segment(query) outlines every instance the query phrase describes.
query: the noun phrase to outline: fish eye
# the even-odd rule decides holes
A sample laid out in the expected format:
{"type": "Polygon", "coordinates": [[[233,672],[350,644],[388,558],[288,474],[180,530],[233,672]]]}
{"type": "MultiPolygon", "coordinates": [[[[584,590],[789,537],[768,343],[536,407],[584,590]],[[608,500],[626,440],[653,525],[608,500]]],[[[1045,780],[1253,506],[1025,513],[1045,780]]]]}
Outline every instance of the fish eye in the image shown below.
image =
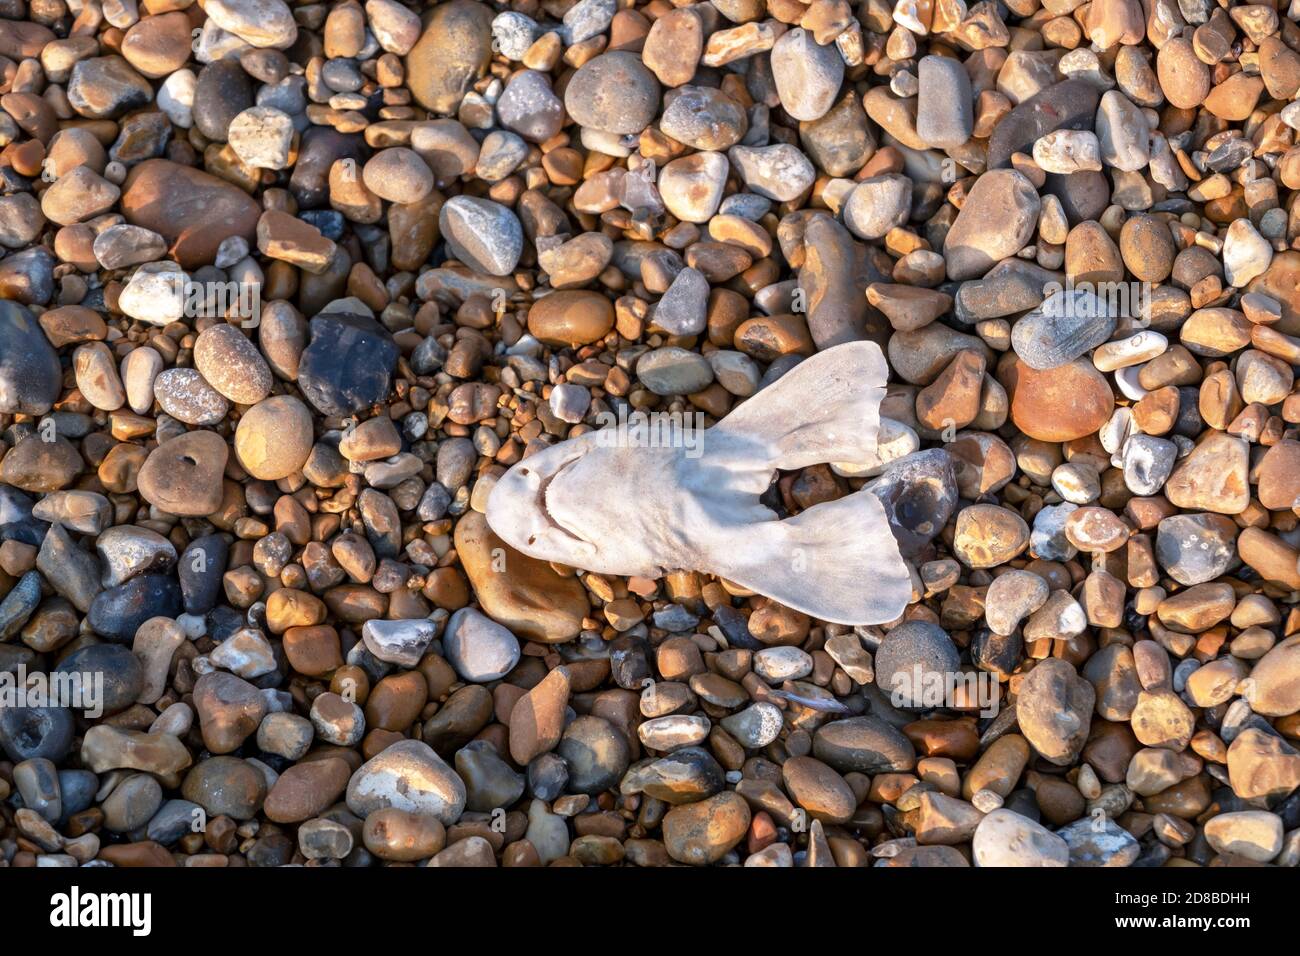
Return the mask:
{"type": "Polygon", "coordinates": [[[529,475],[529,470],[526,468],[521,468],[520,474],[525,477],[529,475]]]}
{"type": "Polygon", "coordinates": [[[530,546],[534,544],[536,540],[536,535],[530,535],[527,542],[530,546]]]}

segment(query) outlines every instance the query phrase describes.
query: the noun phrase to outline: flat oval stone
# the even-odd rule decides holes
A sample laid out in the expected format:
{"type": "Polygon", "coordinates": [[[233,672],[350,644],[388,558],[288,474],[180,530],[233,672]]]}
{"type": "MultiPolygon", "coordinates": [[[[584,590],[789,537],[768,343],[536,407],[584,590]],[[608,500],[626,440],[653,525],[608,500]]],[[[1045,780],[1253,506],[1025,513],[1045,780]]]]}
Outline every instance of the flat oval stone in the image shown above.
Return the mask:
{"type": "Polygon", "coordinates": [[[1050,658],[1039,663],[1022,681],[1016,709],[1017,721],[1024,736],[1039,754],[1052,763],[1066,767],[1075,761],[1087,740],[1096,696],[1093,687],[1078,675],[1071,663],[1059,658],[1050,658]]]}
{"type": "Polygon", "coordinates": [[[155,398],[165,412],[180,421],[190,425],[207,426],[219,424],[229,411],[229,401],[210,385],[195,368],[170,368],[158,375],[154,382],[155,398]]]}
{"type": "Polygon", "coordinates": [[[1038,192],[1024,175],[1015,170],[990,169],[976,181],[944,241],[943,252],[949,279],[973,279],[981,277],[1000,261],[1016,254],[1032,239],[1038,222],[1040,203],[1038,192]]]}
{"type": "Polygon", "coordinates": [[[536,300],[528,310],[528,331],[541,342],[557,347],[577,347],[599,341],[612,329],[615,319],[613,306],[606,297],[595,292],[583,290],[562,290],[550,294],[536,300]]]}
{"type": "Polygon", "coordinates": [[[228,447],[220,435],[210,431],[194,431],[180,435],[161,444],[150,453],[138,475],[139,492],[149,502],[167,513],[182,516],[207,516],[220,508],[223,496],[223,476],[228,458],[228,447]]]}
{"type": "Polygon", "coordinates": [[[472,608],[462,608],[454,613],[448,621],[442,636],[444,655],[455,670],[466,681],[484,683],[500,679],[512,670],[519,659],[520,651],[518,641],[509,630],[472,608]]]}
{"type": "Polygon", "coordinates": [[[1250,692],[1249,702],[1254,712],[1268,716],[1283,716],[1300,711],[1300,635],[1292,635],[1276,645],[1256,663],[1250,675],[1253,686],[1250,692]]]}
{"type": "Polygon", "coordinates": [[[81,648],[68,655],[51,671],[51,677],[61,677],[80,685],[82,697],[80,703],[83,710],[92,715],[98,710],[104,715],[114,714],[125,709],[135,702],[143,687],[144,676],[140,662],[130,648],[114,644],[93,644],[81,648]]]}
{"type": "Polygon", "coordinates": [[[672,808],[665,816],[662,825],[664,844],[669,855],[678,862],[701,866],[717,862],[743,838],[750,825],[751,815],[749,807],[744,799],[734,792],[728,791],[701,801],[672,808]]]}
{"type": "Polygon", "coordinates": [[[235,432],[234,449],[240,464],[253,478],[274,481],[289,477],[300,470],[306,462],[313,448],[314,430],[311,413],[303,403],[293,396],[277,395],[258,402],[241,417],[235,432]]]}
{"type": "Polygon", "coordinates": [[[351,769],[345,760],[334,757],[294,764],[285,769],[268,792],[262,809],[269,820],[280,823],[295,823],[315,817],[332,806],[345,791],[351,775],[351,769]]]}
{"type": "Polygon", "coordinates": [[[239,115],[255,105],[252,79],[234,59],[222,59],[204,66],[198,73],[192,115],[195,127],[205,136],[217,142],[226,142],[232,124],[239,115]]]}
{"type": "Polygon", "coordinates": [[[251,820],[262,807],[267,793],[266,777],[248,761],[228,756],[215,756],[203,761],[190,770],[181,785],[181,792],[184,797],[204,808],[209,817],[226,816],[236,820],[251,820]]]}
{"type": "Polygon", "coordinates": [[[828,722],[817,729],[813,738],[813,753],[821,760],[842,773],[856,772],[872,774],[883,773],[901,773],[911,771],[916,765],[916,752],[913,744],[901,731],[877,717],[863,716],[828,722]]]}
{"type": "Polygon", "coordinates": [[[838,95],[844,74],[844,61],[834,44],[819,45],[811,32],[797,27],[787,31],[778,38],[769,55],[774,83],[783,108],[794,119],[802,121],[816,121],[828,112],[838,95]]]}
{"type": "Polygon", "coordinates": [[[637,363],[637,376],[648,389],[658,395],[670,395],[689,394],[703,390],[713,381],[714,373],[707,359],[697,353],[673,346],[648,351],[637,363]]]}
{"type": "Polygon", "coordinates": [[[212,326],[200,333],[195,343],[193,354],[195,366],[209,385],[231,402],[244,405],[254,405],[268,395],[272,386],[272,378],[270,368],[250,340],[233,325],[223,323],[212,326]]]}

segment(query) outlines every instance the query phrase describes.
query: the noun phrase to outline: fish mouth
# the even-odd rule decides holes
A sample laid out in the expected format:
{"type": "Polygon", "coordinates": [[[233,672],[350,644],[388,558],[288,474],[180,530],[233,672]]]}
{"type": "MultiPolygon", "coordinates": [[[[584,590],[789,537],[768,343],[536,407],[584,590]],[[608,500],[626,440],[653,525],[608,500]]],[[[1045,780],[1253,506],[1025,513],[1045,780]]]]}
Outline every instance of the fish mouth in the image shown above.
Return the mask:
{"type": "MultiPolygon", "coordinates": [[[[574,532],[557,520],[547,505],[547,493],[552,483],[568,468],[580,459],[582,455],[576,455],[565,460],[548,475],[540,479],[534,501],[538,512],[552,529],[558,531],[574,541],[587,545],[593,544],[574,532]]],[[[537,535],[532,533],[527,540],[528,546],[535,544],[537,535]]],[[[526,478],[530,472],[525,467],[520,473],[526,478]]]]}

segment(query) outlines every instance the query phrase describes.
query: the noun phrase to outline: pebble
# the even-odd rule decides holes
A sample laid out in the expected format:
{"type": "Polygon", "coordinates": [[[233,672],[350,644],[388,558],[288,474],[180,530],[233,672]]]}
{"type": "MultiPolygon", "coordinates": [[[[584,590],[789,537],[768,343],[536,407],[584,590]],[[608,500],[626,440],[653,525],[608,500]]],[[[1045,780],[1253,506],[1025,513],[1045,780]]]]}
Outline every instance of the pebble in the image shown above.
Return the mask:
{"type": "Polygon", "coordinates": [[[657,395],[669,395],[688,394],[701,391],[713,381],[714,375],[712,367],[707,360],[698,354],[678,347],[665,347],[650,352],[643,356],[637,364],[637,377],[649,390],[657,395]]]}
{"type": "Polygon", "coordinates": [[[214,432],[202,430],[182,434],[168,440],[153,450],[140,469],[137,480],[140,495],[164,512],[180,516],[204,516],[212,514],[220,507],[224,493],[222,481],[228,457],[228,445],[214,432]]]}
{"type": "Polygon", "coordinates": [[[294,133],[293,118],[283,111],[270,106],[255,106],[242,111],[230,122],[227,133],[228,142],[241,161],[250,167],[276,170],[288,168],[294,133]]]}
{"type": "Polygon", "coordinates": [[[453,254],[473,270],[489,275],[500,276],[508,275],[515,267],[522,252],[523,240],[522,230],[518,219],[509,209],[489,200],[461,196],[453,198],[443,205],[439,215],[439,227],[453,254]]]}
{"type": "Polygon", "coordinates": [[[701,801],[670,809],[663,819],[664,845],[670,857],[678,862],[698,866],[714,863],[740,842],[750,825],[751,815],[749,807],[742,798],[733,792],[726,792],[701,801]]]}
{"type": "Polygon", "coordinates": [[[1099,828],[1090,820],[1080,820],[1058,830],[1056,835],[1064,839],[1069,849],[1069,865],[1076,867],[1125,867],[1133,865],[1141,854],[1141,845],[1130,833],[1111,820],[1103,819],[1099,828]]]}
{"type": "Polygon", "coordinates": [[[1090,291],[1074,289],[1055,291],[1044,300],[1042,304],[1019,319],[1012,328],[1011,344],[1019,358],[1032,369],[1043,371],[1066,365],[1108,340],[1113,332],[1116,322],[1104,303],[1090,291]]]}
{"type": "Polygon", "coordinates": [[[353,773],[346,790],[347,807],[362,819],[379,810],[394,809],[431,816],[446,827],[457,822],[465,808],[466,794],[464,782],[427,744],[412,739],[395,743],[368,761],[353,773]]]}
{"type": "Polygon", "coordinates": [[[436,625],[427,620],[403,620],[397,621],[367,620],[363,626],[362,637],[368,650],[378,659],[408,667],[413,667],[418,664],[424,650],[433,639],[437,630],[436,625]]]}
{"type": "Polygon", "coordinates": [[[667,210],[680,220],[693,223],[706,223],[718,210],[729,169],[726,156],[717,152],[706,151],[669,161],[661,170],[657,187],[667,210]]]}
{"type": "Polygon", "coordinates": [[[945,239],[943,253],[949,277],[956,279],[980,278],[1001,260],[1015,254],[1030,241],[1039,215],[1041,204],[1034,186],[1018,171],[993,169],[977,180],[945,239]]]}
{"type": "Polygon", "coordinates": [[[313,318],[310,323],[310,341],[301,356],[298,373],[298,384],[310,404],[324,414],[342,417],[361,411],[384,400],[391,389],[392,373],[397,360],[398,350],[390,335],[371,318],[344,312],[333,312],[313,318]]]}
{"type": "Polygon", "coordinates": [[[1236,856],[1255,863],[1268,863],[1281,851],[1283,838],[1283,822],[1277,814],[1256,810],[1220,813],[1205,824],[1205,836],[1207,841],[1217,852],[1236,856]]]}
{"type": "Polygon", "coordinates": [[[734,146],[728,152],[731,163],[748,188],[757,194],[779,202],[792,201],[812,186],[815,176],[815,169],[805,155],[794,146],[787,144],[776,144],[764,147],[734,146]]]}
{"type": "Polygon", "coordinates": [[[958,59],[947,56],[930,55],[920,58],[918,65],[919,89],[917,99],[916,132],[927,143],[943,149],[959,147],[970,138],[974,128],[974,114],[971,81],[958,59]]]}
{"type": "Polygon", "coordinates": [[[567,762],[569,772],[568,791],[579,794],[595,794],[614,786],[626,771],[630,762],[630,753],[627,740],[619,730],[607,720],[596,716],[580,716],[565,727],[555,752],[567,762]]]}
{"type": "Polygon", "coordinates": [[[578,634],[590,605],[585,592],[575,578],[559,576],[549,565],[513,551],[493,534],[480,513],[474,512],[465,516],[456,526],[455,545],[470,583],[478,597],[482,610],[491,618],[518,636],[550,643],[565,642],[578,634]],[[501,574],[496,569],[499,555],[504,555],[509,574],[501,574]]]}
{"type": "Polygon", "coordinates": [[[707,323],[707,312],[710,289],[708,281],[699,270],[688,267],[678,273],[655,307],[653,317],[655,324],[671,335],[680,336],[697,335],[705,330],[707,323]]]}
{"type": "Polygon", "coordinates": [[[625,51],[611,51],[590,59],[579,68],[567,85],[564,96],[565,110],[582,127],[617,135],[639,134],[652,121],[660,106],[660,88],[655,76],[636,55],[625,51]]]}
{"type": "Polygon", "coordinates": [[[0,412],[11,414],[43,415],[49,411],[59,396],[62,384],[62,376],[57,355],[37,322],[26,308],[12,301],[0,301],[0,412]]]}
{"type": "Polygon", "coordinates": [[[859,182],[853,189],[844,205],[843,214],[845,224],[856,237],[868,240],[883,238],[891,229],[905,225],[910,215],[912,198],[912,182],[906,176],[890,174],[866,179],[859,182]]]}
{"type": "Polygon", "coordinates": [[[976,866],[981,867],[1064,867],[1069,865],[1069,846],[1065,839],[1030,819],[1009,809],[997,809],[983,817],[976,829],[972,841],[972,850],[976,866]]]}
{"type": "Polygon", "coordinates": [[[1039,663],[1022,682],[1016,710],[1017,720],[1022,733],[1037,753],[1050,762],[1060,765],[1069,765],[1075,761],[1087,739],[1096,695],[1091,685],[1080,677],[1067,661],[1053,658],[1039,663]]]}
{"type": "Polygon", "coordinates": [[[447,623],[442,636],[442,644],[446,658],[462,679],[470,682],[485,683],[500,679],[510,672],[519,660],[520,651],[518,641],[508,630],[472,608],[462,608],[454,613],[447,623]]]}
{"type": "MultiPolygon", "coordinates": [[[[270,394],[272,379],[270,368],[250,340],[234,326],[221,323],[201,332],[194,345],[195,367],[209,385],[231,402],[242,405],[255,405],[270,394]]],[[[154,387],[157,392],[159,382],[155,379],[154,387]]]]}
{"type": "Polygon", "coordinates": [[[835,46],[819,44],[811,32],[797,27],[783,33],[776,41],[769,55],[776,90],[785,111],[796,120],[811,121],[819,119],[826,114],[838,96],[844,73],[844,62],[835,46]]]}
{"type": "Polygon", "coordinates": [[[254,478],[270,481],[284,479],[300,471],[311,453],[313,445],[313,425],[311,413],[303,403],[292,396],[278,395],[259,400],[241,416],[234,437],[234,451],[239,464],[254,478]]]}

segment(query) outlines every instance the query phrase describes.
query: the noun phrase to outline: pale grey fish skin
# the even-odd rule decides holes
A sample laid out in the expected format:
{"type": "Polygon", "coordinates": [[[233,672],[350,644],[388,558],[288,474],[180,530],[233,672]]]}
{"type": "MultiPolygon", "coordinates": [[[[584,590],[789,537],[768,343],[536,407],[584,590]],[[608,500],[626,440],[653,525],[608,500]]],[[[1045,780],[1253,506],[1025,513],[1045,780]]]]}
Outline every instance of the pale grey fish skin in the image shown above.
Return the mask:
{"type": "Polygon", "coordinates": [[[648,441],[650,425],[589,432],[528,456],[498,479],[487,502],[486,521],[505,543],[532,557],[601,574],[657,578],[676,568],[717,575],[814,618],[847,625],[876,624],[898,619],[911,598],[911,578],[881,502],[865,489],[783,519],[761,502],[775,470],[793,470],[828,461],[873,459],[889,368],[877,343],[861,341],[841,344],[808,358],[697,437],[704,441],[689,457],[675,420],[664,432],[667,443],[648,441]]]}

